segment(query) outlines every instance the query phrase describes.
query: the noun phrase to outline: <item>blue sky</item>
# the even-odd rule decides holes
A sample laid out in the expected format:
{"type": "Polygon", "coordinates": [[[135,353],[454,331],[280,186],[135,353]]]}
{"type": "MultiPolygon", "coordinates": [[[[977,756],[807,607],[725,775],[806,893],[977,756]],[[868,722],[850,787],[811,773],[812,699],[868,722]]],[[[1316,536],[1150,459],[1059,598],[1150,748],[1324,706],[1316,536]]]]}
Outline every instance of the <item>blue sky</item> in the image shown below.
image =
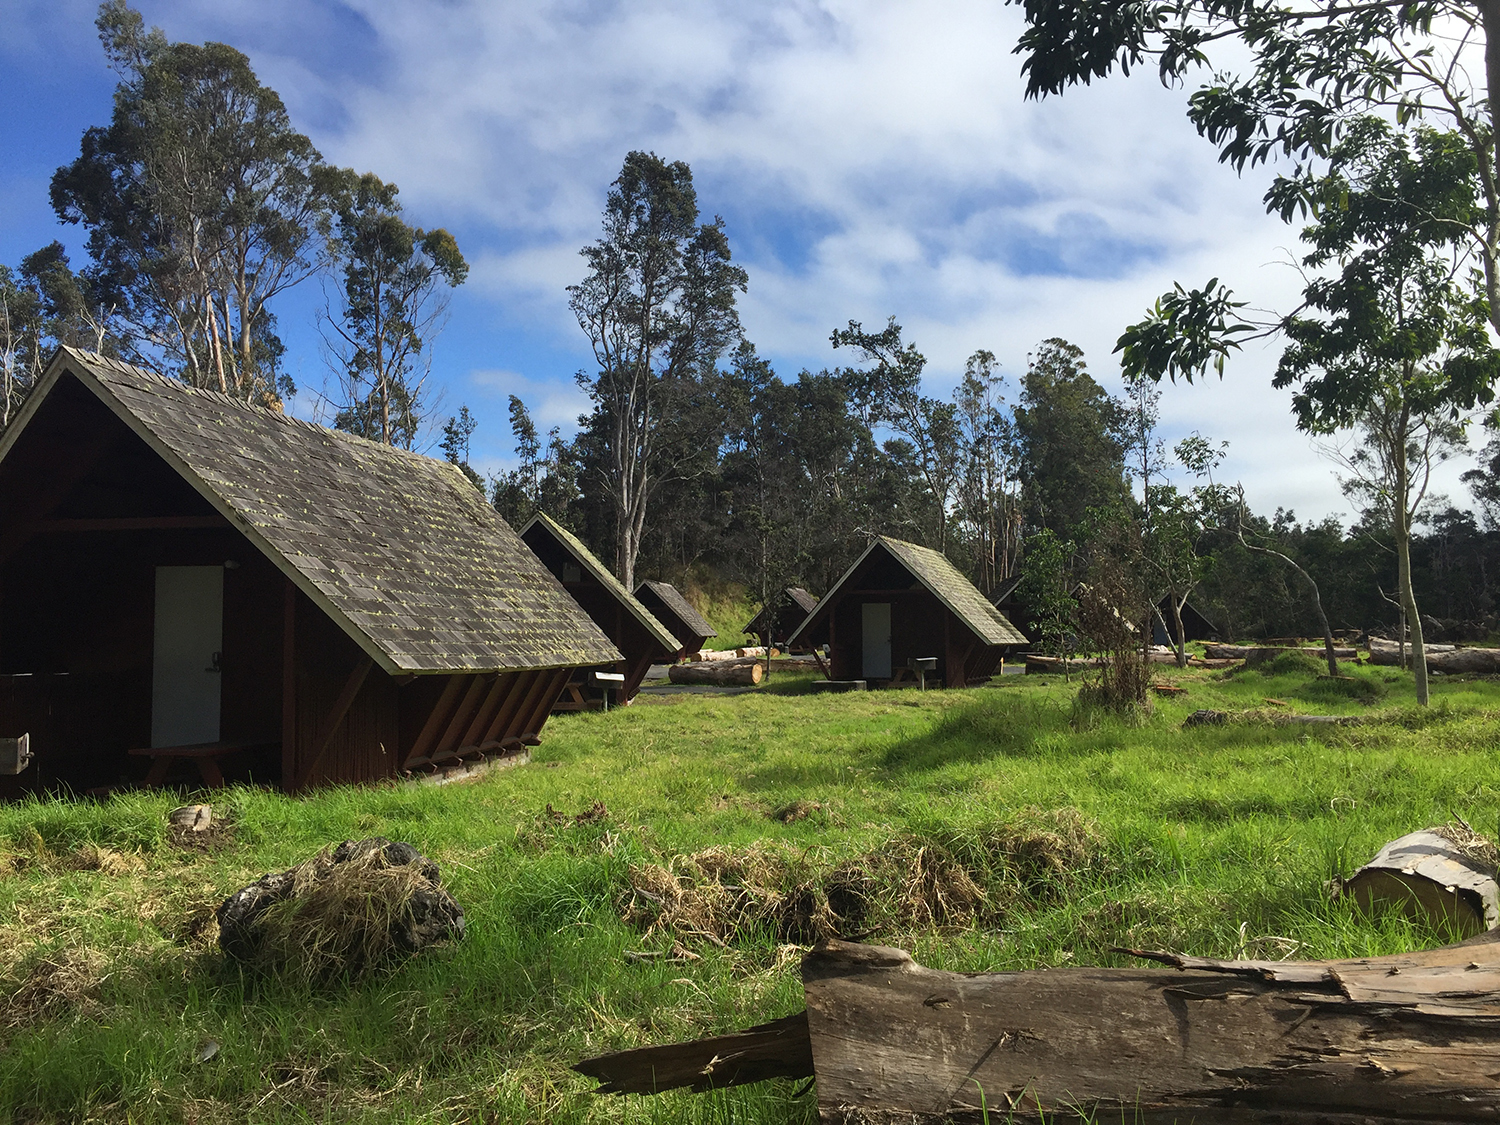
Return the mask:
{"type": "MultiPolygon", "coordinates": [[[[413,223],[450,228],[473,267],[435,349],[433,382],[448,413],[467,403],[479,418],[475,463],[493,470],[511,459],[506,396],[520,393],[541,425],[568,428],[583,404],[571,377],[589,358],[563,289],[583,275],[578,249],[596,236],[604,196],[626,152],[637,147],[691,163],[704,213],[722,215],[751,285],[740,306],[747,334],[784,375],[845,361],[828,347],[828,333],[851,318],[878,325],[894,314],[929,358],[929,392],[947,393],[974,349],[992,349],[1015,381],[1038,341],[1060,335],[1084,347],[1093,373],[1117,390],[1113,339],[1176,279],[1195,285],[1219,275],[1259,307],[1288,307],[1298,282],[1287,261],[1294,233],[1261,213],[1265,171],[1237,179],[1183,118],[1184,95],[1139,74],[1040,103],[1024,101],[1016,55],[1019,11],[992,1],[766,0],[761,3],[571,0],[140,0],[145,18],[176,40],[228,42],[244,51],[326,158],[397,182],[413,223]]],[[[52,170],[75,157],[83,128],[108,121],[114,77],[104,65],[88,0],[0,0],[0,260],[8,263],[58,237],[83,258],[81,231],[57,225],[46,199],[52,170]]],[[[1255,351],[1233,361],[1224,383],[1168,388],[1161,404],[1168,438],[1194,430],[1231,442],[1227,476],[1242,480],[1257,511],[1289,506],[1305,517],[1345,510],[1330,465],[1290,424],[1287,396],[1268,387],[1275,352],[1255,351]]],[[[292,373],[311,392],[327,378],[314,321],[324,298],[314,280],[276,307],[292,373]]],[[[1453,465],[1440,487],[1464,501],[1453,465]]]]}

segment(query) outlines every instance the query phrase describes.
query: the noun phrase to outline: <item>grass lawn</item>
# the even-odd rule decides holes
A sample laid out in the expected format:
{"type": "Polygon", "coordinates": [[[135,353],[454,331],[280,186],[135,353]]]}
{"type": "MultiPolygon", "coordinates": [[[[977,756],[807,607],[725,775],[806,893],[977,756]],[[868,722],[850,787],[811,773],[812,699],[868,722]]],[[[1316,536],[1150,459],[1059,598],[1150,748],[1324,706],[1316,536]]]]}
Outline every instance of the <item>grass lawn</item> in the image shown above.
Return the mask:
{"type": "Polygon", "coordinates": [[[742,695],[643,697],[633,708],[554,717],[533,763],[462,785],[326,791],[298,801],[251,789],[213,795],[230,829],[204,849],[171,842],[164,819],[175,798],[150,794],[0,807],[0,1121],[814,1121],[815,1097],[778,1082],[709,1095],[599,1100],[567,1066],[581,1056],[746,1026],[800,1009],[799,953],[830,930],[908,949],[931,966],[969,970],[1128,962],[1109,947],[1166,947],[1209,956],[1354,956],[1443,943],[1445,936],[1388,918],[1369,923],[1327,897],[1325,883],[1367,861],[1386,839],[1458,816],[1493,835],[1499,810],[1500,682],[1437,676],[1430,710],[1413,708],[1409,682],[1394,669],[1359,668],[1348,681],[1318,681],[1294,659],[1277,675],[1162,671],[1187,692],[1160,700],[1142,725],[1074,715],[1072,686],[1055,677],[1004,677],[981,689],[809,696],[805,677],[779,672],[767,689],[742,695]],[[468,917],[468,938],[375,978],[311,987],[244,975],[213,946],[212,908],[234,888],[341,839],[377,835],[409,841],[437,860],[468,917]],[[1263,721],[1182,729],[1183,717],[1200,708],[1360,715],[1358,726],[1301,729],[1263,721]],[[196,1061],[207,1040],[220,1045],[214,1059],[196,1061]],[[626,951],[659,951],[655,960],[626,959],[626,951]]]}

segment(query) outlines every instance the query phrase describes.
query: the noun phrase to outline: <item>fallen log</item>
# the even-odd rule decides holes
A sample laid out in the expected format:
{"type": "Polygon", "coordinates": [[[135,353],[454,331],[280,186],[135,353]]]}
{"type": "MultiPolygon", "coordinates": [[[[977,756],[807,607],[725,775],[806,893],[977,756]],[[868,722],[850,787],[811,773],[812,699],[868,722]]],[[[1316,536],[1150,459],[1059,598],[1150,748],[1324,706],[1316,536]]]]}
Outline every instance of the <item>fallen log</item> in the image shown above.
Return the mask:
{"type": "Polygon", "coordinates": [[[1375,908],[1396,909],[1410,919],[1448,924],[1454,932],[1467,936],[1500,926],[1500,887],[1497,882],[1495,846],[1467,828],[1441,827],[1414,832],[1385,844],[1373,860],[1344,881],[1339,894],[1349,896],[1367,913],[1375,908]]]}
{"type": "Polygon", "coordinates": [[[725,686],[752,686],[760,683],[764,674],[762,663],[757,660],[738,661],[715,661],[672,665],[668,671],[668,680],[674,684],[703,684],[725,686]]]}
{"type": "Polygon", "coordinates": [[[1119,951],[1172,966],[1164,969],[1069,968],[1012,973],[964,974],[925,969],[902,950],[829,940],[802,959],[806,1023],[794,1016],[732,1036],[616,1053],[577,1064],[612,1092],[721,1088],[769,1077],[815,1077],[821,1121],[850,1123],[1123,1120],[1152,1125],[1187,1122],[1386,1123],[1493,1121],[1500,1112],[1500,1090],[1492,1076],[1500,1050],[1500,950],[1495,932],[1456,946],[1379,958],[1313,962],[1221,961],[1145,951],[1119,951]]]}
{"type": "MultiPolygon", "coordinates": [[[[1389,641],[1372,637],[1368,643],[1371,662],[1377,665],[1388,666],[1398,666],[1401,662],[1401,644],[1396,641],[1389,641]]],[[[1455,645],[1439,644],[1428,644],[1423,647],[1429,669],[1437,667],[1436,660],[1444,655],[1466,650],[1457,650],[1455,645]]],[[[1407,643],[1405,655],[1406,663],[1410,663],[1412,657],[1411,646],[1407,643]]]]}
{"type": "Polygon", "coordinates": [[[1088,668],[1100,666],[1103,662],[1097,658],[1091,659],[1072,657],[1067,659],[1026,652],[1022,656],[1028,674],[1062,674],[1065,669],[1070,672],[1080,672],[1088,668]]]}
{"type": "MultiPolygon", "coordinates": [[[[1322,646],[1291,646],[1239,645],[1210,643],[1204,645],[1204,656],[1213,659],[1225,659],[1244,660],[1252,664],[1268,661],[1285,652],[1302,652],[1320,659],[1326,659],[1326,649],[1322,646]]],[[[1358,651],[1355,647],[1335,646],[1334,653],[1336,659],[1350,661],[1357,659],[1358,651]]]]}

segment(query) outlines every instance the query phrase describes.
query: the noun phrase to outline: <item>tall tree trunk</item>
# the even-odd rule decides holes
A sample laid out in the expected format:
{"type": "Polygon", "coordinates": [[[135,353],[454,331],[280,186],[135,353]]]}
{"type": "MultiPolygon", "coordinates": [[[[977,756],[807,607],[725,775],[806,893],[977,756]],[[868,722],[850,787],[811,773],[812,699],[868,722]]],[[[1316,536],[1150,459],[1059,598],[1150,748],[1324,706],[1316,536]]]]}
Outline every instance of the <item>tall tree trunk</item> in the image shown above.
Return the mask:
{"type": "Polygon", "coordinates": [[[1410,501],[1411,486],[1408,453],[1408,436],[1410,428],[1410,408],[1403,399],[1398,424],[1389,439],[1396,472],[1395,492],[1391,505],[1394,526],[1398,567],[1398,593],[1411,635],[1411,649],[1417,704],[1426,707],[1429,702],[1428,674],[1423,643],[1422,624],[1415,600],[1411,574],[1410,547],[1412,516],[1410,501]]]}
{"type": "MultiPolygon", "coordinates": [[[[1482,257],[1488,302],[1488,312],[1491,325],[1500,333],[1500,263],[1496,260],[1500,252],[1500,216],[1494,213],[1497,203],[1494,193],[1500,186],[1500,146],[1492,146],[1492,166],[1489,170],[1487,190],[1491,212],[1486,232],[1487,238],[1482,257]]],[[[1485,36],[1485,55],[1486,89],[1491,106],[1487,123],[1493,131],[1495,123],[1494,105],[1500,104],[1500,0],[1478,0],[1485,36]]]]}
{"type": "Polygon", "coordinates": [[[1186,593],[1180,601],[1174,592],[1171,596],[1174,631],[1173,638],[1177,661],[1177,668],[1182,669],[1187,667],[1187,659],[1185,649],[1185,631],[1182,620],[1181,612],[1182,606],[1186,603],[1186,593]]]}
{"type": "Polygon", "coordinates": [[[1425,654],[1421,619],[1415,602],[1410,563],[1410,522],[1403,505],[1399,518],[1396,540],[1399,594],[1410,632],[1410,651],[1418,706],[1427,706],[1429,702],[1428,670],[1425,654]]]}

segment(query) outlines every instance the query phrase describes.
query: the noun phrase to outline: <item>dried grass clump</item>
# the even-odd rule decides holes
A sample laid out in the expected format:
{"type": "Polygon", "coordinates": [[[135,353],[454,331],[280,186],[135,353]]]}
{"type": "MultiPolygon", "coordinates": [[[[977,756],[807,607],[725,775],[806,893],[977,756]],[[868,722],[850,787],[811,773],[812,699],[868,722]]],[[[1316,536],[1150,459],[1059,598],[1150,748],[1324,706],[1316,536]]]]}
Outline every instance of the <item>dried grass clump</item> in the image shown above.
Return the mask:
{"type": "Polygon", "coordinates": [[[87,1014],[98,1009],[100,988],[107,977],[108,960],[103,953],[88,947],[78,947],[35,955],[21,966],[18,982],[12,987],[0,987],[0,1027],[19,1028],[44,1020],[60,1018],[72,1014],[87,1014]]]}
{"type": "Polygon", "coordinates": [[[58,864],[62,869],[80,871],[95,871],[105,875],[117,877],[141,872],[146,869],[145,860],[139,855],[119,852],[109,848],[87,843],[77,849],[58,864]]]}
{"type": "Polygon", "coordinates": [[[1459,821],[1429,830],[1446,839],[1463,858],[1476,867],[1492,875],[1500,873],[1500,849],[1487,837],[1477,832],[1466,823],[1459,821]]]}
{"type": "Polygon", "coordinates": [[[890,850],[871,854],[866,861],[871,864],[877,905],[884,907],[874,912],[888,922],[906,928],[949,929],[969,926],[990,913],[999,901],[982,886],[983,872],[969,867],[944,846],[914,838],[905,838],[894,842],[890,850]]]}
{"type": "Polygon", "coordinates": [[[1105,841],[1096,823],[1076,808],[1069,806],[1047,811],[1030,805],[1021,811],[998,838],[998,846],[1001,856],[1029,889],[1036,890],[1040,884],[1054,885],[1067,883],[1080,875],[1098,869],[1105,853],[1105,841]]]}
{"type": "Polygon", "coordinates": [[[218,913],[221,946],[232,955],[261,970],[311,984],[343,975],[358,975],[385,966],[433,943],[463,936],[463,912],[441,886],[436,865],[406,845],[374,838],[357,842],[346,841],[281,874],[269,876],[227,900],[218,913]],[[246,905],[236,913],[230,906],[238,900],[246,905]],[[240,899],[250,891],[251,901],[240,899]]]}
{"type": "Polygon", "coordinates": [[[620,904],[624,920],[643,927],[647,933],[665,931],[682,936],[703,938],[720,945],[757,934],[772,934],[779,940],[805,942],[836,935],[839,921],[829,908],[826,894],[818,894],[804,854],[776,845],[756,845],[743,849],[716,847],[689,855],[674,856],[664,864],[633,865],[620,904]]]}
{"type": "Polygon", "coordinates": [[[916,835],[898,836],[883,848],[837,863],[787,845],[760,843],[747,848],[720,847],[631,867],[619,904],[624,920],[649,932],[667,932],[678,938],[701,938],[720,945],[767,935],[783,942],[808,943],[831,937],[855,937],[882,930],[951,930],[996,922],[1021,894],[1058,893],[1083,874],[1099,870],[1106,850],[1097,826],[1074,807],[1048,811],[1028,807],[1011,820],[989,829],[937,839],[916,835]]]}
{"type": "Polygon", "coordinates": [[[797,799],[776,809],[770,814],[772,818],[785,824],[789,824],[804,819],[813,814],[823,811],[824,807],[822,803],[801,799],[797,799]]]}
{"type": "Polygon", "coordinates": [[[544,811],[517,828],[516,843],[518,847],[537,852],[544,852],[557,845],[573,848],[587,847],[600,842],[608,851],[618,840],[624,826],[616,825],[612,814],[603,800],[596,799],[579,813],[571,815],[555,809],[549,801],[544,811]]]}

